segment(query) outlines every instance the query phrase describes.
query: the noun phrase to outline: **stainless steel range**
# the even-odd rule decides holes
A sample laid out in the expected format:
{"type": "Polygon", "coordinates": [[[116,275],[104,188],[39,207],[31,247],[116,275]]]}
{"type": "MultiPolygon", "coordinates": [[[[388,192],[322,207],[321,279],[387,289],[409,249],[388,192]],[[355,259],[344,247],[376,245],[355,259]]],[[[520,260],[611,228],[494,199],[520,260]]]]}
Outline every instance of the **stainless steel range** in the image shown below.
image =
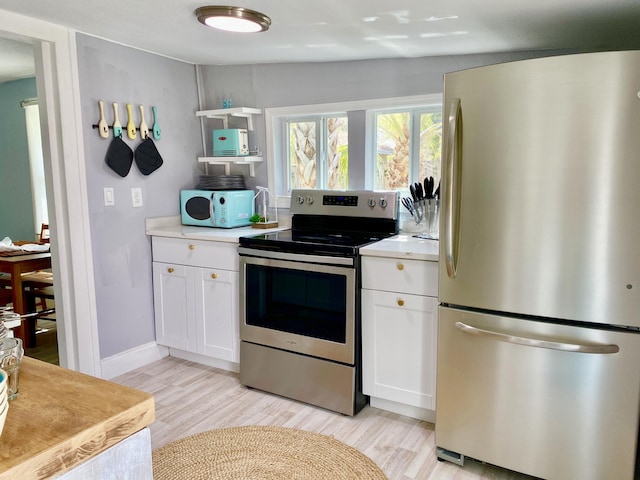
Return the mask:
{"type": "Polygon", "coordinates": [[[361,389],[360,247],[398,233],[398,204],[396,192],[309,190],[293,190],[291,198],[292,229],[286,231],[240,238],[240,382],[245,385],[315,405],[348,415],[354,415],[368,402],[361,389]]]}

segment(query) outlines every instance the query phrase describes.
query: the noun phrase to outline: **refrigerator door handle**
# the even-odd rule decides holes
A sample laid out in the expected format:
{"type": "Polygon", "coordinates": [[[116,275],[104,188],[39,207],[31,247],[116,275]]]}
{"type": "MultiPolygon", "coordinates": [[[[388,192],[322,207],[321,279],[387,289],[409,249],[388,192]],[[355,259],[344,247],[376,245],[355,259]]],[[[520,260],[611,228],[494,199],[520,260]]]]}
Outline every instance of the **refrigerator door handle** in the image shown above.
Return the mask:
{"type": "Polygon", "coordinates": [[[490,338],[494,340],[520,345],[577,353],[602,354],[613,354],[619,352],[619,346],[612,344],[576,344],[550,341],[514,336],[473,327],[462,322],[458,321],[455,325],[457,329],[467,334],[490,338]]]}
{"type": "Polygon", "coordinates": [[[444,195],[444,253],[446,270],[449,278],[455,278],[457,270],[457,257],[459,241],[459,225],[460,197],[459,193],[460,177],[460,140],[461,131],[459,127],[461,106],[460,98],[454,98],[451,104],[448,120],[448,133],[446,141],[447,152],[446,157],[446,171],[444,195]]]}

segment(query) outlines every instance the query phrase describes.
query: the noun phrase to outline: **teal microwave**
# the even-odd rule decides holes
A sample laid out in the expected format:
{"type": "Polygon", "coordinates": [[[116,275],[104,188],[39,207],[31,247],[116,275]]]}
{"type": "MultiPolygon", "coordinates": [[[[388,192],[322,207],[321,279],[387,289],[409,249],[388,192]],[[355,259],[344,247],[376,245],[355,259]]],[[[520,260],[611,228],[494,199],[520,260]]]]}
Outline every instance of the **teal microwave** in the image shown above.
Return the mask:
{"type": "Polygon", "coordinates": [[[234,190],[224,191],[202,190],[181,190],[180,195],[180,201],[181,221],[183,225],[190,225],[223,228],[232,228],[250,225],[250,218],[254,213],[254,192],[250,190],[234,190]]]}

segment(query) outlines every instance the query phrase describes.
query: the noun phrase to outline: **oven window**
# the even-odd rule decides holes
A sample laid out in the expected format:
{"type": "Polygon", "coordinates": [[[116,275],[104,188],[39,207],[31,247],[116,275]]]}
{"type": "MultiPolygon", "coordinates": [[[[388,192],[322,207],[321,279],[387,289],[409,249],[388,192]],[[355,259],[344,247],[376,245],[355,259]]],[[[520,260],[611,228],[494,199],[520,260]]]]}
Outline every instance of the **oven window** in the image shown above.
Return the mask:
{"type": "Polygon", "coordinates": [[[342,343],[346,341],[346,313],[347,277],[343,275],[246,264],[246,324],[342,343]]]}

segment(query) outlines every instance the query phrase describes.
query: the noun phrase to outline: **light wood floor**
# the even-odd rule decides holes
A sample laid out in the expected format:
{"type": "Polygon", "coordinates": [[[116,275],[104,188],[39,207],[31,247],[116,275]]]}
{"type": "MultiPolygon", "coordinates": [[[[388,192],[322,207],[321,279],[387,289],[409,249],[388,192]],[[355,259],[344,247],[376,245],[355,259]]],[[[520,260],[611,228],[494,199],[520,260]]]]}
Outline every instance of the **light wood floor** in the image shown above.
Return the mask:
{"type": "Polygon", "coordinates": [[[25,355],[52,364],[59,365],[59,357],[57,341],[57,327],[56,322],[44,319],[39,319],[37,323],[38,327],[36,335],[36,343],[34,347],[25,348],[25,355]]]}
{"type": "Polygon", "coordinates": [[[434,425],[367,406],[353,418],[252,389],[239,385],[237,374],[171,357],[161,360],[118,377],[112,380],[150,393],[155,396],[156,420],[151,427],[152,448],[156,449],[172,441],[210,429],[247,425],[273,425],[303,429],[331,436],[358,449],[378,464],[391,480],[473,480],[477,479],[514,480],[532,479],[530,477],[495,467],[468,461],[463,468],[436,459],[434,441],[434,425]]]}

